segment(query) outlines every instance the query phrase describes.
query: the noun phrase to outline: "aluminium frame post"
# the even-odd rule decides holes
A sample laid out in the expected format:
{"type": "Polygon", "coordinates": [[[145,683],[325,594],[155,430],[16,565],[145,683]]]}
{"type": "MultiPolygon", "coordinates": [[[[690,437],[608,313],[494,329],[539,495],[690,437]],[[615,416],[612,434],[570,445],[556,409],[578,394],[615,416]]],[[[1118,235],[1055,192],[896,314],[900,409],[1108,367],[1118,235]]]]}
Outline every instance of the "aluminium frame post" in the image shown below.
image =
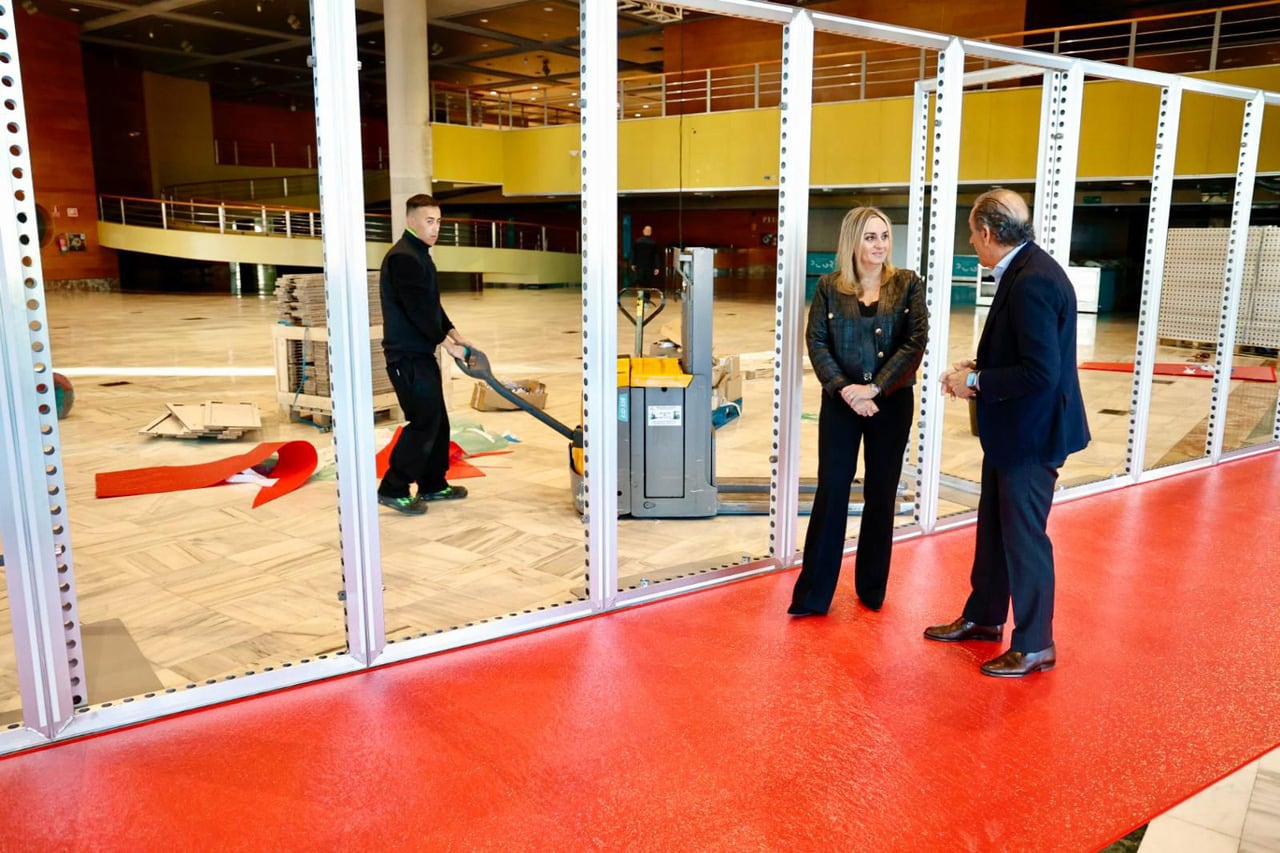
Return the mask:
{"type": "Polygon", "coordinates": [[[1142,291],[1138,321],[1125,474],[1134,484],[1143,479],[1153,377],[1158,345],[1158,326],[1167,247],[1167,233],[1173,189],[1181,106],[1181,88],[1176,84],[1162,88],[1154,144],[1154,156],[1142,291]]]}
{"type": "Polygon", "coordinates": [[[773,411],[770,501],[770,555],[783,562],[791,560],[797,551],[799,496],[799,444],[802,403],[803,335],[812,132],[811,121],[815,31],[811,12],[797,9],[783,29],[780,105],[777,266],[776,272],[773,411]]]}
{"type": "Polygon", "coordinates": [[[952,38],[938,56],[933,123],[929,136],[932,142],[932,187],[927,250],[926,301],[931,319],[930,338],[922,361],[920,417],[918,429],[917,509],[916,517],[923,532],[931,532],[937,524],[945,398],[938,387],[938,380],[949,367],[949,327],[951,284],[956,226],[965,52],[960,39],[952,38]]]}
{"type": "Polygon", "coordinates": [[[1043,88],[1036,193],[1033,216],[1037,241],[1065,270],[1069,262],[1083,94],[1083,70],[1077,61],[1066,72],[1045,72],[1043,88]]]}
{"type": "Polygon", "coordinates": [[[1259,92],[1244,103],[1241,137],[1237,165],[1232,213],[1220,311],[1216,358],[1210,402],[1208,431],[1206,439],[1206,454],[1215,465],[1222,457],[1226,427],[1235,342],[1248,241],[1254,186],[1256,180],[1264,111],[1263,94],[1259,92]]]}
{"type": "Polygon", "coordinates": [[[385,646],[380,535],[377,513],[373,411],[363,187],[355,13],[354,5],[313,0],[311,25],[317,131],[317,160],[323,230],[323,253],[328,340],[338,485],[338,505],[345,598],[345,621],[349,655],[364,665],[372,663],[385,646]]]}
{"type": "Polygon", "coordinates": [[[618,598],[618,534],[617,329],[615,309],[618,206],[617,121],[617,10],[613,4],[585,2],[580,5],[580,131],[582,278],[584,456],[586,487],[585,535],[588,594],[594,610],[609,609],[618,598]]]}
{"type": "MultiPolygon", "coordinates": [[[[912,125],[910,138],[912,147],[909,174],[909,197],[906,253],[907,267],[917,270],[923,269],[926,187],[929,169],[931,110],[931,88],[922,81],[916,81],[913,87],[912,125]]],[[[927,496],[935,503],[939,482],[936,478],[930,486],[921,475],[920,446],[916,446],[917,464],[911,464],[912,447],[909,441],[904,451],[904,471],[915,471],[916,498],[913,517],[918,525],[922,523],[922,508],[927,496]]],[[[942,399],[927,400],[923,389],[916,408],[916,426],[919,440],[923,441],[923,426],[926,409],[938,409],[942,399]]]]}
{"type": "MultiPolygon", "coordinates": [[[[38,235],[26,110],[17,38],[10,38],[5,45],[7,95],[4,104],[6,178],[0,220],[0,381],[0,461],[9,481],[0,492],[0,537],[4,544],[3,568],[6,580],[24,724],[45,738],[55,738],[87,696],[77,600],[74,579],[54,376],[38,235]]],[[[0,8],[0,29],[12,33],[17,25],[10,3],[0,8]]]]}

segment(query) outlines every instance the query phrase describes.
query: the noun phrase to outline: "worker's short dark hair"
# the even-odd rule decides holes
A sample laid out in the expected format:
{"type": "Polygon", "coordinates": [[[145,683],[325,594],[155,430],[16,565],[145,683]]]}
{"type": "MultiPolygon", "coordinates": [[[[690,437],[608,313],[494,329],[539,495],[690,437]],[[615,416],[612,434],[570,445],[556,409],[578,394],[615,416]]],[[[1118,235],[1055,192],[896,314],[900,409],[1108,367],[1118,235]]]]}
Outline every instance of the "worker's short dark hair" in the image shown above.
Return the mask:
{"type": "Polygon", "coordinates": [[[409,197],[406,202],[406,214],[410,214],[417,209],[425,207],[440,207],[438,202],[432,195],[419,193],[409,197]]]}

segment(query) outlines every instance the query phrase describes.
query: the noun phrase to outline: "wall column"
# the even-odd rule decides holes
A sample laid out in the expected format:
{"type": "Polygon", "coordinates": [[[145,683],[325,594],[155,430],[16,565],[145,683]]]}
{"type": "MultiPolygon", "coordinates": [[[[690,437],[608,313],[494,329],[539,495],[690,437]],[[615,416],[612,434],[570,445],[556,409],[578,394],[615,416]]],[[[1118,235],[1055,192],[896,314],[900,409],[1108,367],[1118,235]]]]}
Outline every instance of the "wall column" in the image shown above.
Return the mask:
{"type": "Polygon", "coordinates": [[[404,230],[404,202],[415,193],[431,193],[432,155],[428,66],[427,0],[385,0],[384,7],[388,133],[389,137],[389,169],[393,242],[404,230]]]}

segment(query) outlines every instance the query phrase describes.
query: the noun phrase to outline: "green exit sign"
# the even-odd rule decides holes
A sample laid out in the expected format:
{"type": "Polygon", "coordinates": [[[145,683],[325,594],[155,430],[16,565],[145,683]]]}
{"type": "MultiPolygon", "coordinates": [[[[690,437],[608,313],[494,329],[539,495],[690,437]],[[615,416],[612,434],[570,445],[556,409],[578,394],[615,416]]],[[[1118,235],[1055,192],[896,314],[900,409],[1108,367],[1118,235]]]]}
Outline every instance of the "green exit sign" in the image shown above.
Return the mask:
{"type": "Polygon", "coordinates": [[[1102,204],[1103,200],[1102,195],[1085,195],[1083,198],[1083,204],[1089,205],[1102,204]]]}

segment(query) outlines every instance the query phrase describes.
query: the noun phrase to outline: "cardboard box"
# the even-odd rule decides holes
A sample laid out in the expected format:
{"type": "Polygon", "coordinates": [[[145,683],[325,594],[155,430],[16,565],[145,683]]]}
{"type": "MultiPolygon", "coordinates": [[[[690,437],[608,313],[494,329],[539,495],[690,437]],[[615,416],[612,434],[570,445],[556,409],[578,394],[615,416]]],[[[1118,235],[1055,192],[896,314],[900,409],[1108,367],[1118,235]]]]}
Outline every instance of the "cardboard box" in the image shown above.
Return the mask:
{"type": "MultiPolygon", "coordinates": [[[[520,408],[502,396],[485,382],[475,382],[470,403],[471,407],[479,411],[512,411],[520,408]]],[[[546,385],[537,379],[526,379],[510,380],[500,379],[501,384],[515,392],[516,396],[526,401],[539,410],[545,409],[547,401],[546,385]]]]}

